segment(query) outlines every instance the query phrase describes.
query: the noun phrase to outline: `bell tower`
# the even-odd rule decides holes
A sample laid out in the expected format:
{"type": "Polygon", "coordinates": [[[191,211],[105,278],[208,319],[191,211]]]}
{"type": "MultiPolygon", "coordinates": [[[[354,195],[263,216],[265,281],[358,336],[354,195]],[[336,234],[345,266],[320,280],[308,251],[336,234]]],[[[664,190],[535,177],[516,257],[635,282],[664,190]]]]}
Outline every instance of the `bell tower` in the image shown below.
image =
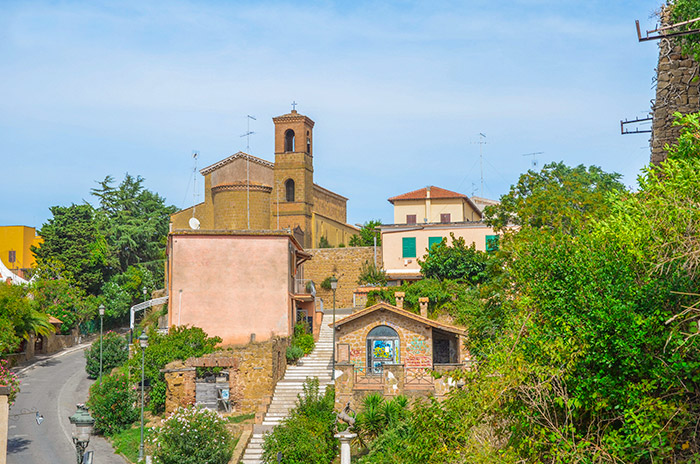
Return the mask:
{"type": "Polygon", "coordinates": [[[308,248],[312,247],[312,211],[314,200],[313,167],[313,131],[314,121],[294,109],[289,113],[273,118],[275,129],[275,154],[274,183],[272,195],[273,206],[271,210],[271,227],[283,229],[287,228],[293,231],[298,226],[303,233],[303,247],[308,248]]]}

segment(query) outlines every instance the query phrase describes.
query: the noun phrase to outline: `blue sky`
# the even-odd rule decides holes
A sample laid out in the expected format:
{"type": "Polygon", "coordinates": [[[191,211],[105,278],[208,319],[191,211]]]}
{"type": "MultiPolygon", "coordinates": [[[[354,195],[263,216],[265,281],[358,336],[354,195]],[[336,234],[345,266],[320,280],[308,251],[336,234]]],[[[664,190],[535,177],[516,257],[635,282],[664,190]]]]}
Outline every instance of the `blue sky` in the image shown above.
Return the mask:
{"type": "Polygon", "coordinates": [[[168,202],[182,208],[193,203],[191,151],[200,151],[200,169],[245,148],[246,114],[254,115],[251,154],[274,161],[272,117],[289,112],[293,99],[299,111],[315,120],[315,182],[348,197],[348,222],[356,223],[375,218],[391,223],[392,210],[387,198],[431,184],[468,194],[481,195],[479,151],[483,147],[484,197],[499,198],[531,166],[532,158],[521,155],[538,151],[539,166],[552,161],[599,166],[623,174],[626,185],[635,186],[637,173],[649,161],[648,134],[620,136],[619,119],[646,116],[654,94],[653,81],[658,49],[655,42],[637,43],[634,20],[639,19],[644,29],[652,29],[661,0],[611,1],[524,0],[504,1],[285,2],[183,1],[144,2],[0,1],[0,136],[3,152],[3,193],[0,197],[0,225],[20,224],[40,227],[50,216],[49,206],[90,201],[89,190],[108,174],[120,180],[126,172],[144,177],[146,187],[163,195],[168,202]],[[479,133],[487,135],[481,148],[479,133]]]}

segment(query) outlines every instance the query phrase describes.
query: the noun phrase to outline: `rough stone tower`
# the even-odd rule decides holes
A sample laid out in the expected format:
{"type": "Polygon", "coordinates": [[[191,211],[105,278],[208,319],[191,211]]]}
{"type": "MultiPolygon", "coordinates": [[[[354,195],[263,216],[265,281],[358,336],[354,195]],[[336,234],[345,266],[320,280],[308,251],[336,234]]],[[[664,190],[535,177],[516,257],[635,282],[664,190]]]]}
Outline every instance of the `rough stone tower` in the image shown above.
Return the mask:
{"type": "MultiPolygon", "coordinates": [[[[657,83],[656,96],[652,106],[653,117],[651,147],[651,162],[657,164],[666,159],[667,153],[663,146],[676,142],[679,134],[679,128],[673,126],[675,112],[686,114],[700,111],[700,84],[698,63],[690,57],[682,55],[681,48],[672,38],[664,38],[659,41],[659,58],[657,70],[657,83]]],[[[662,18],[666,18],[662,12],[662,18]]]]}
{"type": "Polygon", "coordinates": [[[312,247],[312,211],[314,200],[313,165],[313,129],[314,123],[311,119],[292,110],[292,112],[284,115],[272,118],[275,125],[275,156],[274,183],[272,195],[273,207],[271,213],[271,226],[276,229],[279,219],[279,229],[288,228],[293,231],[298,227],[303,233],[303,247],[308,248],[312,247]]]}

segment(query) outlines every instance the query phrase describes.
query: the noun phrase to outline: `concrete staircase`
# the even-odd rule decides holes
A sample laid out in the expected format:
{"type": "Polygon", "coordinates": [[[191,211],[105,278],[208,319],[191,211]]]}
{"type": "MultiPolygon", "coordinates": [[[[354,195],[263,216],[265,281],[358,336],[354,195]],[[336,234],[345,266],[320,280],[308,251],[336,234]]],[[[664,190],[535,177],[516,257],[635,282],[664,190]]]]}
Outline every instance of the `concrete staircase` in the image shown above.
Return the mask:
{"type": "Polygon", "coordinates": [[[261,425],[256,425],[241,462],[245,464],[262,463],[262,446],[264,434],[269,432],[286,418],[290,410],[295,407],[297,396],[303,393],[302,385],[307,378],[317,377],[319,379],[320,393],[325,392],[326,385],[331,384],[332,356],[332,343],[333,333],[328,324],[332,324],[332,315],[324,314],[319,337],[313,352],[306,357],[302,358],[296,366],[288,366],[284,378],[277,383],[272,401],[261,425]]]}

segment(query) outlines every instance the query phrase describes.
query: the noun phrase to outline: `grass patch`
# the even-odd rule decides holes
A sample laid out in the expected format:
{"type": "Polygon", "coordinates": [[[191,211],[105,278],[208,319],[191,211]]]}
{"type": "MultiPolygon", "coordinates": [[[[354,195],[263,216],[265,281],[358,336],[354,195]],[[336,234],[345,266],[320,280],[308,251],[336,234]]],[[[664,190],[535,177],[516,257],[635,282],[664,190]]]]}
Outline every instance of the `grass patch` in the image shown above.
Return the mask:
{"type": "Polygon", "coordinates": [[[227,418],[228,422],[235,424],[240,423],[247,420],[256,418],[255,417],[255,413],[249,413],[251,414],[246,414],[235,416],[230,416],[227,418]]]}
{"type": "MultiPolygon", "coordinates": [[[[121,454],[127,458],[130,462],[135,463],[138,461],[138,454],[140,442],[140,427],[133,427],[133,428],[125,430],[111,437],[112,444],[116,452],[121,454]]],[[[144,427],[144,442],[147,441],[151,434],[151,428],[148,427],[144,427]]]]}

